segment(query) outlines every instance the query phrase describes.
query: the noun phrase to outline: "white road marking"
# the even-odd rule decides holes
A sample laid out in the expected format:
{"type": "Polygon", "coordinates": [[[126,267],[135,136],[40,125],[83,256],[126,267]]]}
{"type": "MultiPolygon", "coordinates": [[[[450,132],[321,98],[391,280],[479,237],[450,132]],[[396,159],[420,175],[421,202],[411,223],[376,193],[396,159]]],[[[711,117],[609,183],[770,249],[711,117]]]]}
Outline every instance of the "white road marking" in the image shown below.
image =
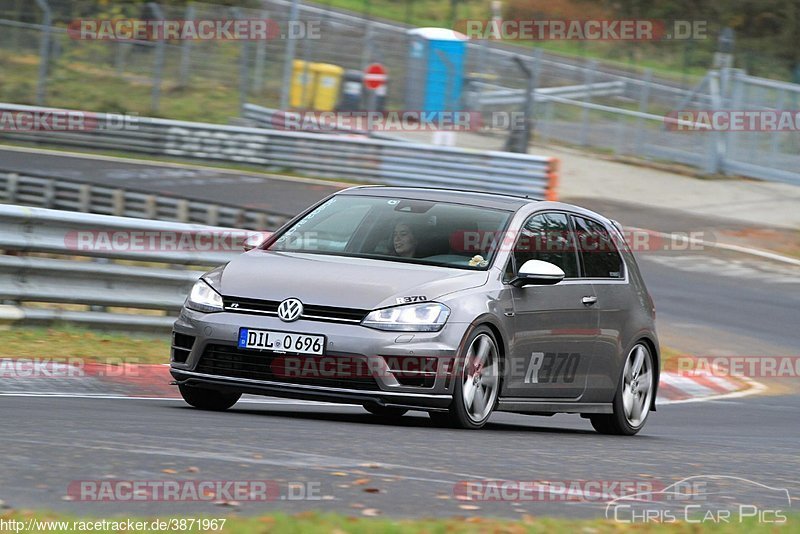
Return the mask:
{"type": "Polygon", "coordinates": [[[751,279],[769,283],[786,284],[800,284],[800,273],[797,269],[781,267],[765,262],[746,262],[739,260],[729,260],[707,256],[687,255],[648,255],[640,260],[653,262],[657,264],[687,272],[703,273],[740,279],[751,279]]]}
{"type": "Polygon", "coordinates": [[[672,240],[674,242],[688,243],[694,245],[700,245],[704,247],[712,247],[761,257],[784,263],[800,266],[800,260],[784,256],[773,252],[737,245],[722,243],[717,243],[694,238],[679,234],[667,233],[630,226],[625,228],[632,230],[644,232],[672,240]]]}

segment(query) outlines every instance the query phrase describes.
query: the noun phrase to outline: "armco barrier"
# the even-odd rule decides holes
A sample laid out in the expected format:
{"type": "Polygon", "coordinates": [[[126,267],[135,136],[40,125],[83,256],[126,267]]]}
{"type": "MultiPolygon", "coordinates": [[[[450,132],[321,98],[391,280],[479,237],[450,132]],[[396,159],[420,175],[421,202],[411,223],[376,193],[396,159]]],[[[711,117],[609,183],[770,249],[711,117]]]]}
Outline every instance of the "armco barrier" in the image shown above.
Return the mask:
{"type": "Polygon", "coordinates": [[[259,230],[275,230],[288,220],[290,216],[235,207],[126,190],[119,188],[74,181],[37,174],[11,172],[0,170],[0,202],[79,212],[142,218],[259,230]]]}
{"type": "MultiPolygon", "coordinates": [[[[292,132],[140,117],[121,128],[106,127],[108,123],[119,124],[118,116],[85,112],[92,127],[79,130],[32,129],[28,130],[0,128],[0,139],[103,150],[110,150],[200,160],[250,164],[273,170],[286,170],[312,176],[337,178],[364,183],[448,187],[526,195],[536,198],[555,195],[552,158],[495,151],[482,151],[423,144],[302,132],[292,132]]],[[[43,108],[0,103],[0,113],[41,113],[43,108]]],[[[47,110],[65,114],[69,110],[47,110]]]]}
{"type": "Polygon", "coordinates": [[[0,323],[20,321],[37,323],[59,320],[118,328],[163,330],[170,327],[192,285],[205,270],[228,261],[241,252],[241,241],[255,233],[235,229],[14,206],[0,205],[0,247],[6,254],[0,256],[0,301],[6,301],[0,308],[0,323]],[[30,306],[42,302],[60,304],[81,305],[86,309],[56,309],[30,306]],[[141,313],[110,313],[105,307],[148,310],[141,313]],[[213,250],[220,241],[224,245],[221,250],[213,250]],[[185,243],[203,245],[186,248],[185,243]],[[101,233],[105,240],[96,239],[101,233]]]}

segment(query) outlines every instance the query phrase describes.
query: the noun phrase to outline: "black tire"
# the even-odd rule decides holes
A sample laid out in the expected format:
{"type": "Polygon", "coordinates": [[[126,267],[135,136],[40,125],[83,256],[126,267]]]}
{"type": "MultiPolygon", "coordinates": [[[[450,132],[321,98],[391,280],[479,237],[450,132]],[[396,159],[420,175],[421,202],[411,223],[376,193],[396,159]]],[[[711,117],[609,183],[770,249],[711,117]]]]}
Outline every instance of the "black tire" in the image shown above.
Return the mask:
{"type": "Polygon", "coordinates": [[[610,414],[605,414],[601,415],[590,416],[590,421],[594,429],[599,433],[609,435],[624,435],[621,431],[622,429],[617,427],[613,422],[614,416],[610,414]]]}
{"type": "Polygon", "coordinates": [[[435,426],[445,428],[453,428],[453,423],[451,414],[448,412],[428,412],[429,417],[435,426]]]}
{"type": "Polygon", "coordinates": [[[211,411],[225,411],[234,405],[241,398],[241,393],[229,393],[213,390],[179,385],[179,390],[184,400],[190,405],[199,409],[211,411]]]}
{"type": "Polygon", "coordinates": [[[464,354],[459,354],[454,380],[454,389],[453,400],[447,412],[428,412],[431,419],[438,425],[466,429],[480,429],[486,424],[496,406],[499,395],[501,370],[500,353],[496,338],[490,329],[485,326],[479,326],[472,331],[464,344],[464,354]],[[465,367],[471,364],[467,357],[473,344],[478,338],[484,336],[492,343],[492,356],[491,365],[494,365],[494,390],[485,405],[486,409],[484,414],[477,417],[466,408],[464,396],[465,367]]]}
{"type": "MultiPolygon", "coordinates": [[[[616,392],[613,401],[613,414],[590,415],[590,421],[595,430],[601,434],[631,436],[637,434],[645,425],[650,411],[649,406],[651,397],[647,397],[648,407],[643,419],[632,424],[627,415],[623,400],[623,394],[626,384],[626,365],[624,365],[619,378],[616,392]]],[[[647,345],[642,342],[637,342],[626,357],[626,363],[639,347],[643,347],[649,371],[650,389],[647,391],[655,391],[655,374],[654,369],[655,359],[647,345]]]]}
{"type": "Polygon", "coordinates": [[[376,404],[364,404],[363,406],[365,410],[374,415],[379,417],[392,418],[398,418],[403,416],[409,410],[404,408],[383,406],[376,404]]]}

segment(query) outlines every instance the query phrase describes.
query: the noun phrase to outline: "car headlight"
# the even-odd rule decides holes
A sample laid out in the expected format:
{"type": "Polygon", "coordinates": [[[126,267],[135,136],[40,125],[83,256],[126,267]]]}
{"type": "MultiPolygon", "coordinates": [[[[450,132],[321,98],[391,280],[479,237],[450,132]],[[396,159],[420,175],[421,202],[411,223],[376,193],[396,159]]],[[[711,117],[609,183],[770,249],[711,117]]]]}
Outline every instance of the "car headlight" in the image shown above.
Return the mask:
{"type": "Polygon", "coordinates": [[[450,314],[450,309],[445,305],[438,303],[425,303],[423,304],[407,305],[381,309],[372,311],[363,320],[361,324],[367,327],[383,330],[394,331],[435,332],[442,329],[450,314]]]}
{"type": "Polygon", "coordinates": [[[186,301],[186,307],[197,311],[206,312],[217,312],[223,310],[223,303],[222,298],[205,280],[200,279],[194,285],[186,301]]]}

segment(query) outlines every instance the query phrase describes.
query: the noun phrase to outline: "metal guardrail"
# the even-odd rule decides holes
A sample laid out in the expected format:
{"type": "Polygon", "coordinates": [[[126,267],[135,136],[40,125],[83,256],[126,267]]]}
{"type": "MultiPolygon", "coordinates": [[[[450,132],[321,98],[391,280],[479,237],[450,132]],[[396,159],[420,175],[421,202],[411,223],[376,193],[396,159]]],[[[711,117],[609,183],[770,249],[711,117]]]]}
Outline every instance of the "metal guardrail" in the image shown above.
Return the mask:
{"type": "Polygon", "coordinates": [[[242,107],[241,117],[256,127],[269,129],[286,130],[288,124],[299,124],[305,132],[326,133],[352,136],[358,135],[375,139],[381,139],[398,142],[408,142],[404,139],[372,131],[326,125],[324,129],[310,121],[304,122],[302,114],[292,111],[283,111],[278,109],[266,107],[246,102],[242,107]]]}
{"type": "Polygon", "coordinates": [[[24,174],[0,170],[0,202],[70,211],[181,222],[259,230],[275,230],[289,220],[288,216],[229,206],[132,191],[120,188],[73,181],[36,174],[24,174]]]}
{"type": "MultiPolygon", "coordinates": [[[[113,150],[201,160],[251,164],[273,170],[288,170],[312,176],[341,178],[365,183],[461,188],[556,198],[557,162],[556,158],[494,151],[481,151],[414,143],[348,137],[337,135],[281,131],[149,118],[139,118],[134,125],[121,128],[103,128],[71,130],[40,129],[27,131],[0,129],[0,139],[97,149],[113,150]]],[[[0,111],[40,113],[41,108],[0,103],[0,111]]],[[[92,124],[106,124],[108,116],[103,114],[86,113],[93,118],[92,124]]],[[[70,110],[53,110],[66,113],[70,110]]]]}
{"type": "Polygon", "coordinates": [[[241,240],[254,233],[235,229],[16,206],[0,205],[0,247],[6,254],[0,256],[0,299],[6,303],[0,307],[0,323],[21,321],[31,323],[65,320],[97,326],[137,329],[169,329],[192,285],[207,268],[227,262],[241,252],[241,240]],[[41,307],[31,303],[53,303],[67,306],[60,309],[41,307]],[[113,313],[105,307],[125,308],[125,312],[113,313]],[[130,309],[151,310],[143,313],[131,313],[130,309]]]}
{"type": "MultiPolygon", "coordinates": [[[[625,82],[619,81],[586,84],[535,89],[534,94],[537,101],[546,101],[550,96],[575,99],[604,96],[620,96],[625,94],[625,82]]],[[[525,90],[511,89],[491,84],[476,82],[473,87],[478,90],[473,103],[480,109],[489,105],[496,105],[523,104],[525,100],[525,90]]]]}

